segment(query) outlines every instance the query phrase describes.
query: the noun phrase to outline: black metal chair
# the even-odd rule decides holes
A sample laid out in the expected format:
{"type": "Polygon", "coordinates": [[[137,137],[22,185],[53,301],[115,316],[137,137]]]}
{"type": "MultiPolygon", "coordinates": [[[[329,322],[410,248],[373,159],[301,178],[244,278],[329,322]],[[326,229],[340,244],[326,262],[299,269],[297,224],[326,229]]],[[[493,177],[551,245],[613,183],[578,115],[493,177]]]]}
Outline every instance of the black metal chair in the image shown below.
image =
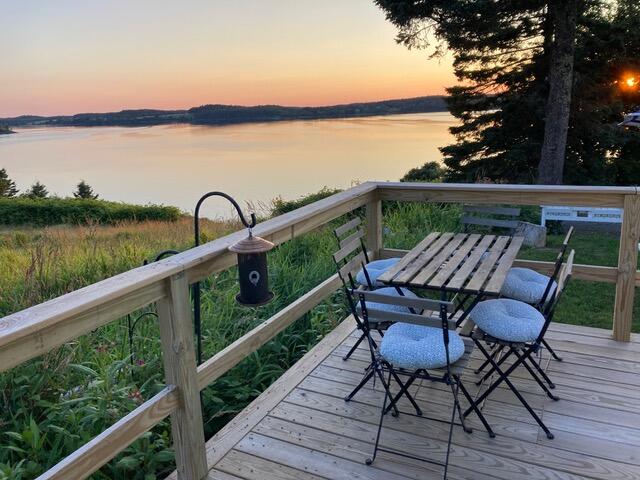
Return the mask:
{"type": "MultiPolygon", "coordinates": [[[[553,271],[551,276],[544,275],[531,269],[518,267],[511,268],[507,275],[501,292],[501,296],[525,302],[533,306],[540,311],[544,312],[545,307],[552,298],[555,293],[559,273],[570,241],[574,231],[574,227],[570,227],[558,252],[555,262],[553,271]]],[[[556,361],[562,361],[562,359],[551,347],[545,339],[542,343],[556,361]]],[[[485,363],[479,370],[485,367],[485,363]]]]}
{"type": "MultiPolygon", "coordinates": [[[[358,216],[335,229],[334,234],[338,243],[339,250],[332,256],[339,273],[341,268],[349,264],[354,268],[346,269],[342,278],[344,285],[348,282],[350,287],[354,288],[359,285],[373,290],[377,287],[389,288],[378,284],[377,277],[382,273],[397,263],[400,259],[370,260],[364,241],[365,234],[360,227],[362,222],[358,216]],[[350,261],[356,259],[355,263],[350,261]]],[[[364,332],[348,353],[342,359],[347,361],[365,338],[364,332]]],[[[401,295],[412,295],[411,291],[404,289],[397,289],[397,293],[401,295]]],[[[384,328],[379,328],[381,335],[384,328]]]]}
{"type": "Polygon", "coordinates": [[[470,336],[483,354],[491,368],[477,384],[481,384],[495,373],[499,376],[475,401],[465,412],[465,416],[475,410],[500,384],[505,383],[544,431],[550,440],[554,436],[508,377],[517,367],[523,366],[551,400],[559,400],[549,389],[546,383],[554,385],[534,357],[541,347],[546,333],[560,299],[571,277],[575,252],[572,249],[559,274],[557,287],[552,298],[541,312],[530,305],[516,300],[503,298],[480,302],[470,314],[470,319],[476,324],[470,336]],[[484,345],[492,346],[505,351],[500,359],[496,361],[496,351],[490,353],[484,345]],[[512,356],[516,356],[516,360],[503,371],[505,361],[512,356]]]}
{"type": "Polygon", "coordinates": [[[459,336],[455,331],[455,321],[449,318],[448,311],[452,306],[451,302],[421,298],[410,298],[359,289],[349,289],[348,294],[349,303],[354,317],[364,325],[371,358],[372,371],[379,378],[384,390],[384,397],[373,454],[365,463],[371,465],[380,451],[394,454],[443,466],[446,479],[453,429],[457,415],[465,432],[471,433],[472,429],[466,425],[458,397],[460,391],[476,412],[490,436],[495,437],[494,433],[480,410],[474,406],[472,398],[460,379],[474,347],[470,339],[459,336]],[[445,384],[450,387],[453,403],[449,421],[436,418],[430,419],[450,424],[447,442],[447,450],[444,463],[379,446],[384,416],[392,410],[395,417],[401,413],[426,418],[408,390],[416,380],[426,380],[445,384]],[[379,343],[371,337],[372,326],[382,322],[393,323],[379,343]],[[416,414],[398,411],[398,402],[404,395],[416,409],[416,414]],[[392,379],[398,384],[399,390],[395,395],[391,392],[392,379]],[[394,307],[393,310],[379,308],[385,305],[394,307]],[[421,314],[411,313],[411,310],[424,312],[421,314]],[[404,382],[401,377],[408,378],[404,382]]]}
{"type": "Polygon", "coordinates": [[[347,256],[356,251],[363,252],[365,260],[362,267],[354,277],[355,282],[368,288],[373,289],[377,287],[385,287],[377,281],[377,277],[397,263],[401,259],[397,258],[371,260],[364,241],[366,234],[361,228],[362,220],[358,217],[356,217],[335,229],[334,232],[340,251],[348,251],[347,256]]]}
{"type": "Polygon", "coordinates": [[[518,225],[518,219],[522,209],[515,207],[481,206],[475,205],[463,205],[463,214],[461,218],[461,223],[463,227],[463,231],[466,233],[479,227],[485,227],[481,229],[490,231],[499,230],[506,230],[510,235],[514,234],[518,225]]]}
{"type": "MultiPolygon", "coordinates": [[[[364,270],[366,259],[365,252],[358,248],[355,242],[344,247],[334,254],[333,257],[337,267],[337,272],[342,282],[345,293],[349,297],[351,291],[365,289],[363,285],[358,285],[355,279],[355,272],[364,270]]],[[[360,336],[348,352],[342,359],[346,361],[367,337],[369,329],[373,329],[378,332],[382,338],[384,335],[384,331],[394,322],[390,321],[375,322],[364,324],[357,315],[355,318],[358,329],[362,332],[360,336]]],[[[390,296],[412,298],[418,298],[415,294],[408,289],[388,287],[384,287],[375,291],[390,296]]],[[[365,370],[366,373],[362,380],[345,399],[347,401],[351,400],[356,393],[373,377],[374,373],[371,363],[365,370]]],[[[383,304],[385,305],[377,305],[377,309],[383,309],[399,311],[405,311],[406,308],[396,306],[383,304]]]]}

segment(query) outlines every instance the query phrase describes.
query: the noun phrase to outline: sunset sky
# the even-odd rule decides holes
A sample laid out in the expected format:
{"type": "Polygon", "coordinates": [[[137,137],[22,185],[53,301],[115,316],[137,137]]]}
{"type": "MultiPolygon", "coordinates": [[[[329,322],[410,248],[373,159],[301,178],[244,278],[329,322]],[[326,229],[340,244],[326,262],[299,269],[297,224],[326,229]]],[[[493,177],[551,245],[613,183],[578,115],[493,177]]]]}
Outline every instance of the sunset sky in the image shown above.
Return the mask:
{"type": "Polygon", "coordinates": [[[127,108],[186,108],[208,103],[251,104],[316,105],[408,97],[444,93],[444,87],[455,83],[450,58],[430,61],[424,51],[410,51],[394,42],[396,31],[371,0],[181,0],[90,1],[84,0],[33,0],[3,3],[0,19],[0,117],[27,114],[66,114],[94,111],[112,111],[127,108]]]}

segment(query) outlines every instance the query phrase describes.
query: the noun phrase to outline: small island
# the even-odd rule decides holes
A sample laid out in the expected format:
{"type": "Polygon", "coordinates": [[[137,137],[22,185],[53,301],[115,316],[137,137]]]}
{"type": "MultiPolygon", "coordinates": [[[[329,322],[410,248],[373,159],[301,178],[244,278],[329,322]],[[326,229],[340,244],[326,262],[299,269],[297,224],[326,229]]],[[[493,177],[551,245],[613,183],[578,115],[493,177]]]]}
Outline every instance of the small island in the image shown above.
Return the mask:
{"type": "Polygon", "coordinates": [[[8,126],[4,125],[0,125],[0,135],[5,134],[12,134],[16,133],[15,131],[11,130],[8,126]]]}

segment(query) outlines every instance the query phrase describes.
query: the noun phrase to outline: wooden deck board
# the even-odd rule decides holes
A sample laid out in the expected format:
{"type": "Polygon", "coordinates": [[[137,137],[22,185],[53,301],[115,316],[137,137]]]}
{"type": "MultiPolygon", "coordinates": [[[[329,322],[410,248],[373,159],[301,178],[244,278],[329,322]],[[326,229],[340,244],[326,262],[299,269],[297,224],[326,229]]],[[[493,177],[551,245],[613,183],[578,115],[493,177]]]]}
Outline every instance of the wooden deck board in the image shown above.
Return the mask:
{"type": "MultiPolygon", "coordinates": [[[[448,478],[469,480],[508,479],[602,479],[625,480],[640,479],[640,353],[637,338],[628,345],[614,342],[606,330],[553,324],[547,337],[556,351],[566,359],[562,363],[544,358],[543,365],[557,385],[558,403],[548,399],[524,370],[514,372],[513,380],[555,434],[555,440],[548,440],[510,391],[501,385],[484,405],[484,412],[498,436],[491,440],[475,417],[469,417],[474,433],[466,434],[457,426],[454,431],[448,478]]],[[[381,384],[369,382],[349,403],[342,399],[360,379],[368,361],[367,347],[362,343],[348,362],[340,358],[358,337],[350,318],[236,418],[223,432],[208,441],[210,480],[367,479],[442,479],[441,467],[390,453],[380,453],[372,467],[363,463],[372,452],[382,398],[381,384]]],[[[381,438],[382,446],[441,462],[446,446],[447,424],[402,414],[398,418],[386,417],[381,438]]],[[[428,417],[444,419],[451,413],[451,396],[444,386],[423,381],[411,389],[428,417]]],[[[481,362],[479,352],[475,351],[463,378],[472,395],[478,391],[472,369],[481,362]]],[[[402,400],[401,409],[409,410],[408,402],[402,400]]]]}

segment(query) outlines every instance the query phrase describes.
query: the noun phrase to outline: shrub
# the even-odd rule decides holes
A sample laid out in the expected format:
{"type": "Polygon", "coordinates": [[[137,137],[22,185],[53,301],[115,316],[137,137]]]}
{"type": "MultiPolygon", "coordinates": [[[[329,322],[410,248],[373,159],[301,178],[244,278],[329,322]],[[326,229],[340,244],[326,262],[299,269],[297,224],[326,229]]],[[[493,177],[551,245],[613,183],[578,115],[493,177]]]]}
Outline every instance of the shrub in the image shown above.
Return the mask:
{"type": "Polygon", "coordinates": [[[312,203],[340,192],[342,190],[329,188],[325,186],[318,192],[303,196],[295,200],[284,200],[281,198],[276,198],[273,202],[271,213],[274,216],[280,215],[312,203]]]}
{"type": "Polygon", "coordinates": [[[89,223],[112,224],[124,221],[145,221],[149,220],[166,221],[176,221],[181,215],[180,210],[175,207],[156,205],[143,206],[92,199],[26,198],[0,198],[0,224],[9,225],[34,225],[41,226],[61,224],[85,224],[89,223]]]}
{"type": "Polygon", "coordinates": [[[420,167],[413,168],[406,173],[401,179],[402,182],[436,182],[441,181],[443,176],[444,176],[445,170],[441,165],[434,161],[426,162],[426,163],[420,167]]]}

